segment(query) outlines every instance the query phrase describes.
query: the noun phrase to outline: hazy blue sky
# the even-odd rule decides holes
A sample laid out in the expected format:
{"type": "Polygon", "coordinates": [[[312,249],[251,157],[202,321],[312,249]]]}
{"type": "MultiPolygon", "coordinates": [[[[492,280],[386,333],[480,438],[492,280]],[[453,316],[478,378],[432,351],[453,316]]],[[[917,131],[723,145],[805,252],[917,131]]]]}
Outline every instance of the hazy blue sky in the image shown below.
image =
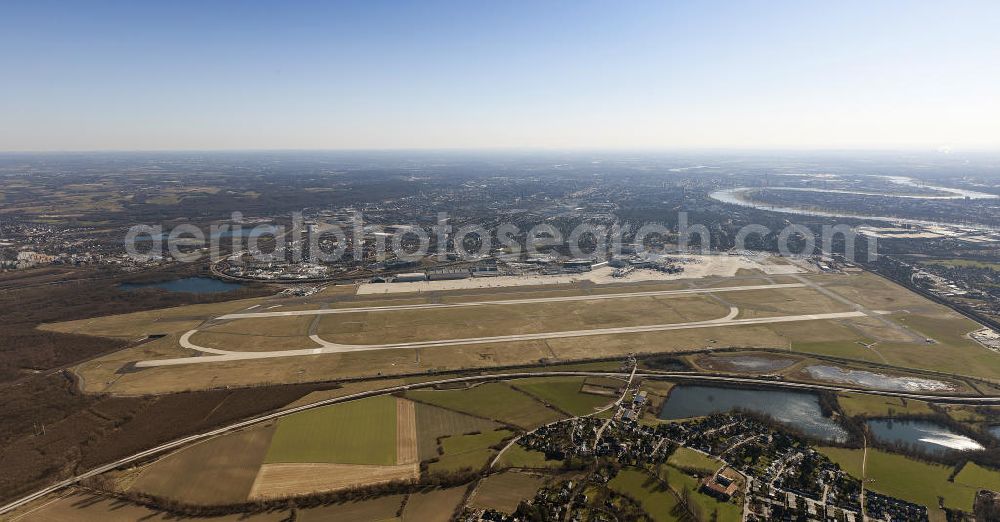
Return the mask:
{"type": "Polygon", "coordinates": [[[0,150],[98,149],[457,148],[523,147],[580,148],[797,147],[801,148],[1000,147],[1000,1],[794,1],[522,2],[465,0],[457,2],[219,2],[207,1],[51,2],[34,0],[3,2],[0,13],[0,150]]]}

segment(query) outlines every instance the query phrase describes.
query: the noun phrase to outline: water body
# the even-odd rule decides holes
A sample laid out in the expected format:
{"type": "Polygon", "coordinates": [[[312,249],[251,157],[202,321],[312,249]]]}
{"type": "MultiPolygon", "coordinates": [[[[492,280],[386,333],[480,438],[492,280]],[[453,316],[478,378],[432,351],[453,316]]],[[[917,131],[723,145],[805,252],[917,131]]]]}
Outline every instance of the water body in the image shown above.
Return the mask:
{"type": "Polygon", "coordinates": [[[119,288],[126,291],[131,291],[146,288],[156,288],[163,289],[169,292],[210,293],[216,293],[232,291],[241,288],[243,284],[222,281],[217,279],[205,277],[188,277],[174,280],[150,283],[123,283],[119,285],[119,288]]]}
{"type": "Polygon", "coordinates": [[[735,371],[756,372],[770,372],[789,367],[797,361],[793,359],[746,355],[740,355],[736,356],[708,356],[701,364],[706,365],[712,368],[719,368],[730,369],[735,371]]]}
{"type": "MultiPolygon", "coordinates": [[[[757,188],[739,187],[711,192],[710,198],[723,203],[750,207],[758,209],[799,215],[884,221],[922,226],[950,226],[969,227],[969,224],[951,223],[886,216],[878,216],[772,205],[751,200],[745,194],[757,188]]],[[[917,199],[937,200],[944,199],[996,199],[1000,196],[992,194],[938,186],[916,181],[910,178],[894,176],[882,176],[895,183],[933,190],[951,194],[947,196],[932,196],[877,194],[881,196],[917,199]]],[[[769,190],[803,191],[808,192],[828,192],[864,195],[877,195],[861,191],[833,190],[821,190],[813,188],[783,187],[768,187],[769,190]]],[[[980,225],[989,230],[993,228],[980,225]]]]}
{"type": "MultiPolygon", "coordinates": [[[[904,176],[879,176],[894,183],[941,192],[951,193],[953,199],[962,199],[966,198],[973,199],[994,199],[1000,197],[994,194],[980,192],[962,189],[939,186],[923,182],[904,176]]],[[[940,199],[932,196],[928,199],[940,199]]]]}
{"type": "Polygon", "coordinates": [[[660,419],[680,419],[707,415],[741,409],[769,416],[779,422],[792,427],[802,432],[824,440],[843,441],[847,439],[848,433],[833,420],[822,415],[818,397],[808,393],[787,391],[742,389],[695,385],[679,385],[674,387],[659,414],[660,419]]]}
{"type": "Polygon", "coordinates": [[[999,440],[1000,440],[1000,425],[995,425],[997,426],[991,426],[988,430],[989,433],[995,438],[999,440]]]}
{"type": "Polygon", "coordinates": [[[930,379],[911,377],[893,377],[878,373],[860,370],[852,370],[834,366],[820,365],[812,365],[804,369],[812,378],[829,382],[853,384],[876,389],[917,392],[922,391],[946,391],[955,390],[954,386],[944,382],[930,379]]]}
{"type": "Polygon", "coordinates": [[[985,449],[982,445],[970,438],[953,432],[939,424],[927,421],[890,419],[876,419],[867,421],[868,426],[876,437],[885,442],[904,443],[915,447],[922,451],[933,454],[940,454],[952,451],[964,451],[985,449]]]}

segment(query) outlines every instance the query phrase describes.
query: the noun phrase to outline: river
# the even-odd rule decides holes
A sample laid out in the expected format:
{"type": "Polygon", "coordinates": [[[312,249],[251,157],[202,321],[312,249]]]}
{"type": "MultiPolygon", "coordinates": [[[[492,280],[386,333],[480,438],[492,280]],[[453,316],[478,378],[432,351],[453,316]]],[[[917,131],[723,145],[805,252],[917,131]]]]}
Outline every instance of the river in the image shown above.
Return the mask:
{"type": "MultiPolygon", "coordinates": [[[[948,226],[969,227],[969,224],[951,223],[905,218],[859,214],[773,205],[754,201],[745,197],[745,193],[764,187],[739,187],[714,191],[709,197],[719,202],[763,210],[801,215],[883,221],[921,226],[948,226]]],[[[829,192],[843,194],[872,195],[913,199],[937,200],[948,199],[997,199],[998,195],[939,186],[916,181],[910,178],[895,176],[882,176],[895,183],[944,192],[951,195],[932,195],[924,196],[908,194],[902,195],[843,190],[825,190],[808,187],[767,187],[767,190],[818,192],[829,192]]]]}

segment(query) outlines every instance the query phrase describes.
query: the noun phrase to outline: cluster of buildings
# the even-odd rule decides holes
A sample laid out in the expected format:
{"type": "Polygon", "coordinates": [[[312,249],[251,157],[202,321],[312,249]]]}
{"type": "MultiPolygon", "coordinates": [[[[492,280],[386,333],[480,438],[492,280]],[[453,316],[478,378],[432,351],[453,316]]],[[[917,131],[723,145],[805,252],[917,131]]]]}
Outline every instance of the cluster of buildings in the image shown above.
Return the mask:
{"type": "Polygon", "coordinates": [[[326,265],[310,263],[290,263],[282,260],[266,261],[256,261],[246,260],[239,256],[231,256],[227,261],[216,265],[215,269],[223,275],[243,279],[251,279],[263,281],[272,281],[276,282],[325,280],[330,278],[335,272],[333,268],[326,265]]]}
{"type": "MultiPolygon", "coordinates": [[[[621,403],[610,420],[588,417],[570,419],[543,427],[522,437],[517,443],[525,448],[544,453],[548,459],[570,460],[584,458],[610,459],[622,466],[649,468],[665,463],[676,448],[683,446],[719,460],[720,468],[699,478],[699,491],[723,501],[742,498],[747,521],[798,520],[814,522],[861,522],[861,483],[804,441],[781,431],[754,417],[719,414],[683,422],[650,425],[636,421],[648,398],[641,392],[636,392],[621,403]]],[[[867,521],[926,521],[928,515],[925,507],[868,491],[864,496],[867,521]]]]}
{"type": "Polygon", "coordinates": [[[579,492],[580,484],[572,480],[567,480],[540,489],[530,501],[520,505],[515,513],[509,514],[492,509],[487,509],[472,513],[461,519],[467,522],[518,522],[524,520],[564,520],[577,521],[581,519],[571,516],[572,510],[581,506],[586,502],[586,496],[579,492]]]}
{"type": "MultiPolygon", "coordinates": [[[[747,521],[800,520],[814,522],[861,522],[861,483],[804,441],[774,428],[754,418],[738,415],[714,415],[689,422],[661,425],[667,437],[674,442],[719,458],[747,478],[746,503],[747,521]]],[[[926,507],[867,491],[864,496],[868,521],[926,521],[928,516],[926,507]]],[[[702,480],[702,491],[718,495],[724,485],[715,478],[702,480]]]]}

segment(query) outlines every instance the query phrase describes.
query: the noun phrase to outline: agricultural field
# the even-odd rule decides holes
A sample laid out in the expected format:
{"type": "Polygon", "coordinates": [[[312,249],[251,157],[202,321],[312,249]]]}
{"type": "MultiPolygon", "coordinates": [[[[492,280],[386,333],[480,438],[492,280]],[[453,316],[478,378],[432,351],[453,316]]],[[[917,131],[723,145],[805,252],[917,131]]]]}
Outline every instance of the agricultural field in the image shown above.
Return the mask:
{"type": "Polygon", "coordinates": [[[402,514],[402,522],[447,522],[451,520],[452,516],[459,504],[463,499],[467,488],[462,486],[445,489],[436,489],[431,491],[411,494],[408,499],[402,514]]]}
{"type": "Polygon", "coordinates": [[[483,418],[514,425],[524,429],[531,429],[564,417],[526,394],[515,390],[505,383],[490,382],[462,390],[419,390],[409,391],[404,395],[412,400],[429,404],[483,418]]]}
{"type": "Polygon", "coordinates": [[[189,503],[210,505],[224,503],[238,503],[247,499],[274,433],[274,425],[251,429],[199,443],[162,458],[138,471],[128,490],[165,498],[182,499],[189,503]]]}
{"type": "Polygon", "coordinates": [[[404,495],[391,495],[373,499],[347,502],[298,511],[296,521],[313,522],[321,522],[333,520],[394,520],[404,499],[404,495]]]}
{"type": "MultiPolygon", "coordinates": [[[[415,478],[419,473],[419,441],[417,425],[417,404],[387,394],[293,414],[266,425],[221,436],[183,448],[127,475],[123,482],[128,491],[154,495],[192,504],[235,502],[300,494],[317,491],[328,491],[394,480],[415,478]]],[[[488,421],[470,418],[463,426],[496,426],[488,421]]]]}
{"type": "Polygon", "coordinates": [[[547,404],[563,412],[576,416],[588,415],[608,406],[612,402],[618,397],[604,397],[581,392],[585,381],[583,377],[551,378],[523,379],[512,381],[512,385],[517,389],[527,393],[547,404]]]}
{"type": "Polygon", "coordinates": [[[501,429],[475,434],[454,435],[443,439],[442,444],[443,454],[439,457],[437,462],[431,462],[428,467],[429,472],[451,472],[466,469],[477,470],[483,467],[498,452],[491,448],[500,444],[506,439],[512,437],[513,433],[507,430],[501,429]]]}
{"type": "Polygon", "coordinates": [[[306,411],[280,419],[265,458],[265,463],[323,463],[389,465],[396,465],[396,426],[397,412],[396,399],[391,396],[379,396],[306,411]]]}
{"type": "Polygon", "coordinates": [[[470,505],[476,508],[487,509],[493,509],[509,513],[514,511],[521,500],[533,498],[535,494],[546,482],[546,477],[540,475],[510,471],[492,475],[482,480],[474,498],[471,499],[470,505]]]}
{"type": "Polygon", "coordinates": [[[418,442],[418,452],[420,460],[426,460],[438,455],[438,439],[477,431],[482,432],[492,431],[502,426],[496,422],[460,413],[443,408],[422,403],[414,403],[416,411],[416,427],[418,442]]]}

